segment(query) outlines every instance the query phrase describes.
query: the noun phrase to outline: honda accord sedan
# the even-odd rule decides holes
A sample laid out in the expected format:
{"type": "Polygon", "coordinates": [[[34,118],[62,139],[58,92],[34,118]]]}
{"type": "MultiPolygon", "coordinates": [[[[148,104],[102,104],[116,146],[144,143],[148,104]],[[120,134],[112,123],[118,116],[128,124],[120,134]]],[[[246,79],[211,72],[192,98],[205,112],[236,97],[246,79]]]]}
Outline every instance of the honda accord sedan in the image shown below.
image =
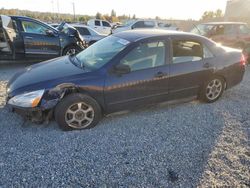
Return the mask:
{"type": "Polygon", "coordinates": [[[154,30],[138,30],[118,33],[107,37],[97,42],[77,55],[65,56],[28,67],[15,75],[9,82],[7,86],[7,104],[14,111],[35,122],[41,122],[49,120],[54,117],[56,121],[63,130],[82,129],[94,127],[100,120],[102,116],[113,112],[132,109],[136,107],[196,96],[203,101],[210,103],[220,98],[224,91],[240,83],[245,71],[245,60],[243,54],[238,50],[221,46],[204,37],[188,33],[174,31],[154,30]]]}

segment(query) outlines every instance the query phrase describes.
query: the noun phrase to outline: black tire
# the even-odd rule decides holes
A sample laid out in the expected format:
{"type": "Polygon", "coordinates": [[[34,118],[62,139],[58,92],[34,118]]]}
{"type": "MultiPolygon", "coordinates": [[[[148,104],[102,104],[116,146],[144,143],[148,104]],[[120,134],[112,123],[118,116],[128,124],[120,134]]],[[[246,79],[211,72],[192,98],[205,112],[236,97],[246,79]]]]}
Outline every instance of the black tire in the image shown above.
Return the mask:
{"type": "MultiPolygon", "coordinates": [[[[76,129],[80,130],[81,129],[89,129],[97,125],[97,124],[100,120],[102,116],[101,108],[100,107],[98,103],[92,98],[90,96],[77,93],[73,93],[75,94],[71,94],[62,99],[56,106],[54,116],[55,114],[55,119],[59,126],[62,130],[67,131],[76,129]],[[91,123],[85,127],[74,127],[74,125],[69,125],[66,120],[67,117],[68,119],[68,110],[72,110],[70,108],[75,105],[78,105],[79,103],[83,103],[87,105],[92,108],[93,112],[93,117],[90,117],[93,119],[91,123]]],[[[76,113],[78,111],[74,112],[74,118],[75,120],[76,113]]],[[[84,116],[87,116],[85,112],[84,116]]],[[[74,123],[73,121],[72,124],[74,123]]],[[[81,124],[82,126],[82,121],[81,124]]]]}
{"type": "Polygon", "coordinates": [[[225,89],[226,84],[223,78],[219,76],[213,76],[206,82],[204,84],[201,89],[200,95],[200,99],[205,102],[210,103],[212,103],[218,100],[222,95],[225,89]],[[216,85],[213,87],[216,87],[216,89],[212,87],[211,89],[212,82],[213,82],[215,81],[216,85]],[[210,92],[214,91],[215,93],[214,95],[210,93],[210,92]],[[221,89],[219,92],[219,85],[221,85],[221,89]],[[218,87],[216,86],[217,84],[218,86],[218,87]]]}
{"type": "Polygon", "coordinates": [[[78,54],[81,50],[79,47],[75,46],[71,45],[73,46],[66,47],[63,51],[63,56],[68,55],[74,54],[78,54]],[[75,51],[75,53],[71,53],[71,51],[75,51]]]}

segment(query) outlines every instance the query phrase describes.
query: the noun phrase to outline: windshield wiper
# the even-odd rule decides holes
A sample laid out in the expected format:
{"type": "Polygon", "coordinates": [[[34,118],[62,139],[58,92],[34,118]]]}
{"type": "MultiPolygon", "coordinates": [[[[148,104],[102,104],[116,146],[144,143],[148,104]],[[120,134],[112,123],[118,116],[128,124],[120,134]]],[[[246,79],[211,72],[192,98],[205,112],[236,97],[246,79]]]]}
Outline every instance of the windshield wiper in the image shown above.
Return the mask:
{"type": "Polygon", "coordinates": [[[84,65],[84,62],[79,60],[76,55],[75,58],[80,64],[80,67],[82,68],[86,67],[84,65]]]}
{"type": "Polygon", "coordinates": [[[81,68],[84,68],[83,62],[80,61],[76,56],[77,55],[70,55],[69,57],[72,63],[77,66],[81,68]],[[78,62],[75,61],[76,59],[77,61],[78,62]]]}

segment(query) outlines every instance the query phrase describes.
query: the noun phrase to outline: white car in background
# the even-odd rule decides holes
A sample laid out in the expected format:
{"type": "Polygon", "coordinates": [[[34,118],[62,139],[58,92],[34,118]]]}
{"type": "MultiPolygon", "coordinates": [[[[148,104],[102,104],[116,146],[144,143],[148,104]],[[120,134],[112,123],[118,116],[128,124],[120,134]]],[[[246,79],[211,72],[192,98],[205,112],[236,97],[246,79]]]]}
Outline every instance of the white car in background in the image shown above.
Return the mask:
{"type": "Polygon", "coordinates": [[[116,33],[129,30],[136,29],[144,29],[148,28],[150,29],[154,28],[156,29],[173,30],[179,30],[179,28],[175,27],[174,28],[171,24],[167,24],[153,20],[131,20],[129,21],[123,25],[119,25],[115,27],[112,31],[112,33],[116,33]]]}
{"type": "Polygon", "coordinates": [[[100,40],[107,36],[107,35],[102,34],[100,33],[88,26],[80,24],[73,24],[70,26],[72,26],[78,30],[80,34],[83,38],[85,42],[87,42],[88,45],[91,45],[99,40],[100,40]]]}
{"type": "Polygon", "coordinates": [[[96,19],[92,19],[88,21],[87,24],[90,27],[98,32],[102,34],[108,35],[111,34],[111,30],[112,26],[111,25],[108,21],[96,19]]]}

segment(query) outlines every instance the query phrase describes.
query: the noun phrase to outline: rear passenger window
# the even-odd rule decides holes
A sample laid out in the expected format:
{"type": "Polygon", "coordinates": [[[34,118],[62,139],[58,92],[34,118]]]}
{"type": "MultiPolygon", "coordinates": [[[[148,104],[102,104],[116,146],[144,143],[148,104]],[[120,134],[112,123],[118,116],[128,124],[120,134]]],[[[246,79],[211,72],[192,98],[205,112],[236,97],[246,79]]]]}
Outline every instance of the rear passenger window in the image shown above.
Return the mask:
{"type": "Polygon", "coordinates": [[[201,44],[197,42],[192,41],[176,40],[177,41],[173,41],[173,57],[172,61],[175,65],[177,63],[190,62],[199,61],[203,59],[203,48],[201,44]]]}
{"type": "Polygon", "coordinates": [[[235,34],[235,30],[233,25],[229,24],[227,25],[225,25],[224,29],[225,27],[224,32],[226,35],[230,35],[235,34]]]}
{"type": "Polygon", "coordinates": [[[144,21],[139,21],[135,23],[132,27],[133,29],[140,28],[144,28],[144,21]]]}
{"type": "Polygon", "coordinates": [[[100,21],[99,20],[95,20],[95,26],[100,26],[100,21]]]}
{"type": "Polygon", "coordinates": [[[213,53],[205,46],[203,47],[204,59],[209,58],[210,58],[214,57],[213,53]]]}
{"type": "Polygon", "coordinates": [[[165,65],[165,51],[166,51],[165,47],[165,43],[162,41],[156,41],[158,42],[143,43],[137,47],[135,48],[124,57],[121,61],[122,64],[129,65],[131,71],[135,71],[140,70],[157,67],[160,66],[165,65]]]}
{"type": "Polygon", "coordinates": [[[218,25],[217,27],[216,25],[215,31],[215,35],[224,35],[225,31],[225,29],[224,25],[218,25]]]}

